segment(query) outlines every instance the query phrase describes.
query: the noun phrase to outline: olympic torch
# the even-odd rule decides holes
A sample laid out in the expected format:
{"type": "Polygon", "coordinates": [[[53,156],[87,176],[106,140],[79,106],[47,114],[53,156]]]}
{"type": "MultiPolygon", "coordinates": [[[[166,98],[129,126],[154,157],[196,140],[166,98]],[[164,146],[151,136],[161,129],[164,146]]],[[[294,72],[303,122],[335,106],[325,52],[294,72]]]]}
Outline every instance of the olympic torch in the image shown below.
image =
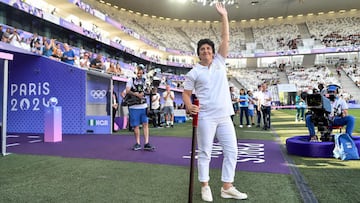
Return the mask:
{"type": "MultiPolygon", "coordinates": [[[[191,155],[190,174],[190,178],[188,198],[188,202],[191,203],[192,203],[193,187],[194,166],[195,162],[195,155],[196,139],[197,135],[198,117],[198,113],[194,115],[193,116],[193,123],[192,121],[193,129],[192,138],[191,155]]],[[[199,100],[196,98],[195,97],[193,104],[197,106],[199,106],[199,100]]]]}

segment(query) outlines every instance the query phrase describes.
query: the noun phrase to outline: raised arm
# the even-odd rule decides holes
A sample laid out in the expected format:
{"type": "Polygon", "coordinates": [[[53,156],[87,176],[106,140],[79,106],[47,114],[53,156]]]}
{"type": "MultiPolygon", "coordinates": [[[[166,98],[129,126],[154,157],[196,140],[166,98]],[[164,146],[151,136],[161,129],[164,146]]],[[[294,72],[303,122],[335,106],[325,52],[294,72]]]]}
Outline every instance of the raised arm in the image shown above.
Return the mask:
{"type": "Polygon", "coordinates": [[[225,58],[226,58],[228,54],[229,42],[229,29],[228,14],[224,4],[217,2],[215,6],[217,11],[221,16],[222,25],[221,32],[221,40],[219,48],[218,53],[225,58]]]}

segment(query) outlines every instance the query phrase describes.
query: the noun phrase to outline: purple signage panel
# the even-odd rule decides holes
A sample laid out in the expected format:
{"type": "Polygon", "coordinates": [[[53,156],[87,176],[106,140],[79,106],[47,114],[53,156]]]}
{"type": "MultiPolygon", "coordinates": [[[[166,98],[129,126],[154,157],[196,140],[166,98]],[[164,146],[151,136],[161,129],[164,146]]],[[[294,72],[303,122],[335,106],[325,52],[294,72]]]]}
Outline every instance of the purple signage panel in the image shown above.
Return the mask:
{"type": "Polygon", "coordinates": [[[110,45],[120,50],[124,50],[125,49],[124,46],[120,44],[113,41],[110,41],[110,45]]]}
{"type": "Polygon", "coordinates": [[[112,25],[120,30],[124,30],[125,29],[123,25],[115,20],[109,17],[106,17],[105,21],[112,25]]]}
{"type": "Polygon", "coordinates": [[[88,75],[87,82],[87,103],[100,104],[106,104],[106,95],[109,88],[109,79],[105,79],[99,80],[101,79],[100,77],[92,76],[88,75]]]}
{"type": "Polygon", "coordinates": [[[109,134],[111,133],[110,130],[111,129],[110,124],[110,116],[86,116],[86,132],[88,133],[105,134],[109,134]]]}
{"type": "Polygon", "coordinates": [[[323,53],[332,52],[336,52],[337,48],[324,48],[320,49],[313,49],[312,48],[311,53],[323,53]]]}
{"type": "Polygon", "coordinates": [[[63,126],[63,133],[80,134],[85,132],[83,124],[85,117],[85,94],[86,74],[84,70],[40,56],[26,54],[14,52],[14,59],[9,66],[8,113],[8,132],[21,133],[44,133],[44,111],[49,105],[49,99],[55,96],[58,100],[57,106],[62,106],[63,126]]]}
{"type": "Polygon", "coordinates": [[[10,1],[12,0],[0,0],[0,2],[7,4],[11,5],[10,4],[10,1]]]}
{"type": "Polygon", "coordinates": [[[76,32],[84,35],[83,28],[80,27],[74,24],[63,19],[60,19],[60,25],[68,29],[72,30],[76,32]]]}

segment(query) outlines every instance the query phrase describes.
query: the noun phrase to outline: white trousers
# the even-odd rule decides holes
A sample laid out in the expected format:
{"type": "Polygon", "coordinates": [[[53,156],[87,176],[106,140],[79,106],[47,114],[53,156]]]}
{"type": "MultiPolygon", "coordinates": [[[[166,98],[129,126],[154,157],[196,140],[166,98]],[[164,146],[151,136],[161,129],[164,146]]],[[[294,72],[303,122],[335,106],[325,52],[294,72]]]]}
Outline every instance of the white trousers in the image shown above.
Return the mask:
{"type": "Polygon", "coordinates": [[[211,154],[213,145],[213,141],[215,134],[223,149],[223,153],[224,157],[222,165],[222,173],[221,182],[228,182],[232,183],[234,180],[238,149],[237,146],[237,140],[235,130],[230,116],[227,117],[214,119],[199,119],[198,128],[197,142],[198,146],[198,178],[200,182],[207,182],[210,180],[209,171],[209,166],[211,159],[211,154]]]}

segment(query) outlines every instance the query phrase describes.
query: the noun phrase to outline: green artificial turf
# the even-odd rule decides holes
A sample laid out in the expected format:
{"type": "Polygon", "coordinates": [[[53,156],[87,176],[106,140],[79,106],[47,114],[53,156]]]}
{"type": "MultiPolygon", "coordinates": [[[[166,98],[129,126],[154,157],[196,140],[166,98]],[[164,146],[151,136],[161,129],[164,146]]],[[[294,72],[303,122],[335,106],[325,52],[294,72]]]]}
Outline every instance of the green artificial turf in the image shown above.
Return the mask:
{"type": "MultiPolygon", "coordinates": [[[[332,158],[310,158],[295,156],[290,156],[301,173],[318,200],[321,202],[360,202],[360,160],[343,161],[332,158]]],[[[281,110],[272,112],[275,113],[274,120],[283,120],[285,123],[277,122],[275,128],[284,145],[286,138],[299,134],[308,135],[307,129],[304,125],[304,123],[295,122],[295,110],[281,110]]],[[[356,122],[353,135],[360,136],[360,109],[352,109],[348,112],[356,118],[356,122]]]]}
{"type": "MultiPolygon", "coordinates": [[[[0,202],[148,202],[187,202],[189,179],[189,167],[150,164],[102,160],[12,154],[0,158],[0,202]]],[[[293,156],[289,156],[293,161],[295,166],[300,172],[319,202],[359,202],[360,184],[360,161],[342,161],[334,159],[318,159],[293,156]]],[[[244,202],[277,202],[292,203],[303,202],[300,194],[291,175],[237,171],[234,184],[242,191],[248,193],[249,199],[244,202]]],[[[296,135],[306,135],[307,131],[304,122],[295,122],[295,110],[272,110],[272,123],[273,131],[266,131],[256,128],[238,128],[238,121],[239,117],[235,117],[236,131],[239,139],[279,140],[279,144],[284,145],[287,138],[296,135]]],[[[192,133],[191,122],[183,124],[176,124],[174,128],[150,129],[151,135],[191,137],[192,133]]],[[[220,179],[221,173],[220,169],[210,169],[210,183],[213,192],[214,202],[239,202],[235,200],[225,200],[220,197],[220,190],[221,184],[220,179]]],[[[200,196],[200,185],[197,180],[197,173],[195,173],[194,186],[194,202],[202,202],[200,196]]],[[[354,134],[359,136],[359,120],[360,110],[350,110],[351,114],[358,118],[354,134]]],[[[115,135],[132,135],[132,131],[122,130],[115,135]]]]}

